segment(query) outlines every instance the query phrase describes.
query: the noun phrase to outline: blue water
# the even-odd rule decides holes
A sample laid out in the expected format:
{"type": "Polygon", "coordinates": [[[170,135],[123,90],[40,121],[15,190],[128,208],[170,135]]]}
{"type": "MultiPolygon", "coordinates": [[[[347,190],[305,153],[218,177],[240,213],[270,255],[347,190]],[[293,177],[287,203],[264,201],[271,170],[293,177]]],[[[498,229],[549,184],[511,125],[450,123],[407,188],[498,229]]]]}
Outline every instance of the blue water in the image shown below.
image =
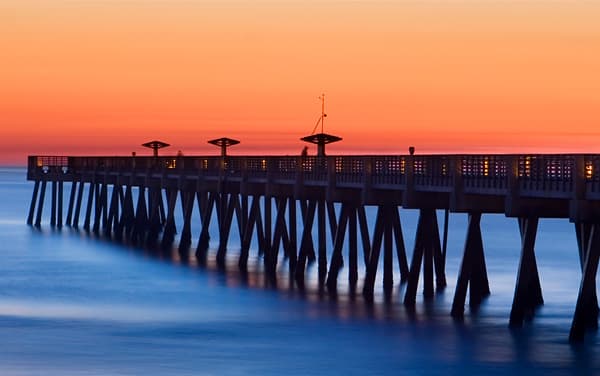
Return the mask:
{"type": "MultiPolygon", "coordinates": [[[[358,298],[353,302],[344,292],[346,268],[340,274],[341,295],[337,301],[316,293],[314,265],[308,272],[310,289],[305,294],[283,287],[277,290],[264,287],[260,270],[245,279],[235,272],[237,238],[232,235],[229,271],[220,273],[211,262],[205,268],[176,254],[156,253],[116,244],[71,229],[51,230],[47,223],[40,231],[25,224],[32,186],[22,169],[0,169],[0,375],[311,375],[375,375],[530,374],[548,375],[600,373],[600,346],[596,333],[589,334],[583,346],[572,347],[567,340],[580,279],[574,228],[565,220],[541,220],[536,246],[545,304],[523,330],[511,331],[507,327],[519,258],[519,239],[516,221],[492,214],[482,217],[483,236],[492,293],[476,316],[467,313],[464,323],[455,323],[449,315],[466,229],[466,216],[457,214],[450,217],[447,276],[449,287],[430,304],[423,303],[419,292],[415,316],[408,313],[401,304],[404,288],[398,285],[391,302],[385,303],[379,294],[373,307],[358,298]]],[[[403,231],[410,260],[417,216],[414,211],[402,210],[403,231]]],[[[262,262],[253,248],[249,267],[259,270],[262,262]]],[[[285,277],[285,266],[279,270],[285,277]]]]}

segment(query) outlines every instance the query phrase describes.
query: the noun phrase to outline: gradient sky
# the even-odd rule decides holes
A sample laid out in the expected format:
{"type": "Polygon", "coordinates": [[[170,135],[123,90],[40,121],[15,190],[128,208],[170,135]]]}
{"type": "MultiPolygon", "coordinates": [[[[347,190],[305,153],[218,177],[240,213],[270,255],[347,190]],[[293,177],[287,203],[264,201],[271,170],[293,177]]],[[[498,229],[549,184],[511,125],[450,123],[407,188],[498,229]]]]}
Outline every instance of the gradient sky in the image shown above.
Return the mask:
{"type": "Polygon", "coordinates": [[[310,133],[320,114],[319,94],[326,93],[328,117],[324,129],[345,139],[330,149],[330,153],[404,153],[409,145],[415,145],[418,152],[600,152],[600,1],[421,0],[417,1],[305,1],[57,0],[0,0],[0,157],[2,164],[24,163],[26,154],[84,155],[89,154],[125,155],[131,152],[146,153],[139,145],[154,138],[173,144],[167,152],[215,154],[219,151],[205,141],[224,135],[242,140],[231,154],[298,154],[303,146],[299,138],[310,133]]]}

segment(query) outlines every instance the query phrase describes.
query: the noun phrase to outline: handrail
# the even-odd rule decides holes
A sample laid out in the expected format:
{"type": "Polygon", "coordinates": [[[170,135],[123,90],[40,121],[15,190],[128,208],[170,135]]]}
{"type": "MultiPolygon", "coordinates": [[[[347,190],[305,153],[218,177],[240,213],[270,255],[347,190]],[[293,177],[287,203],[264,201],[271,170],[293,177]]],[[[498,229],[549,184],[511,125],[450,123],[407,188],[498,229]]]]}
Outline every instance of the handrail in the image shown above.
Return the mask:
{"type": "Polygon", "coordinates": [[[29,156],[28,161],[29,173],[39,172],[44,173],[58,172],[75,174],[97,172],[122,173],[182,173],[206,176],[245,177],[251,179],[270,179],[295,181],[300,174],[304,182],[334,182],[338,185],[352,185],[363,184],[367,179],[372,185],[402,188],[409,181],[417,187],[427,190],[449,190],[460,180],[466,191],[472,190],[496,192],[517,189],[524,193],[542,191],[568,195],[575,192],[578,179],[591,192],[600,193],[600,154],[527,154],[519,155],[499,154],[463,155],[403,155],[333,156],[324,157],[312,156],[161,156],[157,157],[123,156],[29,156]],[[511,187],[511,181],[517,182],[515,187],[511,187]]]}

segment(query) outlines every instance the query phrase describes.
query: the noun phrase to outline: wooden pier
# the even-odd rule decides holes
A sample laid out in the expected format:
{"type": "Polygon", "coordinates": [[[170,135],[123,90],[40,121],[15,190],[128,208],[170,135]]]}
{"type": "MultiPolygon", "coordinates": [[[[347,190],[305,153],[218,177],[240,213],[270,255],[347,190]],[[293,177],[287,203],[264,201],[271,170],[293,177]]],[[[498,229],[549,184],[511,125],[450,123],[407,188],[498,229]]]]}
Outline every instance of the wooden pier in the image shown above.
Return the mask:
{"type": "Polygon", "coordinates": [[[334,295],[342,265],[347,265],[349,286],[353,293],[359,284],[359,261],[366,265],[361,292],[368,300],[373,297],[381,256],[383,260],[383,292],[390,294],[394,285],[393,258],[397,259],[402,283],[407,282],[404,305],[414,307],[421,270],[424,299],[433,299],[435,290],[446,287],[445,267],[448,212],[466,213],[469,218],[463,255],[451,313],[457,319],[462,318],[469,291],[468,305],[474,310],[490,292],[480,225],[481,214],[500,213],[518,220],[521,238],[521,255],[509,325],[517,328],[544,302],[534,248],[539,218],[565,218],[575,224],[582,275],[570,336],[572,342],[582,341],[587,329],[597,328],[599,310],[596,291],[596,275],[600,254],[600,155],[425,155],[278,157],[199,157],[86,157],[30,156],[28,160],[28,179],[35,182],[27,223],[41,226],[47,187],[51,186],[50,225],[78,227],[137,245],[171,247],[175,242],[183,252],[192,246],[192,215],[196,210],[201,220],[201,230],[197,240],[196,255],[201,262],[206,258],[210,235],[218,235],[217,264],[224,265],[232,224],[237,223],[241,247],[239,269],[246,270],[252,239],[257,238],[259,252],[263,255],[265,273],[274,284],[278,261],[286,260],[293,283],[303,288],[307,262],[317,261],[320,285],[334,295]],[[420,212],[412,258],[409,263],[405,249],[399,212],[400,207],[416,209],[420,212]],[[377,207],[375,225],[368,226],[365,206],[377,207]],[[438,209],[445,209],[446,221],[441,236],[437,218],[438,209]],[[71,184],[64,222],[63,191],[65,182],[71,184]],[[209,234],[213,211],[218,222],[218,234],[209,234]],[[183,223],[176,223],[176,205],[181,205],[183,223]],[[327,259],[329,244],[331,258],[327,259]]]}

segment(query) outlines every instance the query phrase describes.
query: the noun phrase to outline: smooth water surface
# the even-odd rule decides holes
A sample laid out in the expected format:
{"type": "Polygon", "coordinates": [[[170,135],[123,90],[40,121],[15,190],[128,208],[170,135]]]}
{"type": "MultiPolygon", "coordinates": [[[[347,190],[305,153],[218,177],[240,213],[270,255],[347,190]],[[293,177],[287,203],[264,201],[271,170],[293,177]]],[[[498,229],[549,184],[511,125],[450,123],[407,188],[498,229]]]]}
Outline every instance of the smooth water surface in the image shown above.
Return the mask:
{"type": "MultiPolygon", "coordinates": [[[[305,294],[283,287],[278,290],[263,287],[259,255],[251,249],[251,267],[258,270],[243,279],[235,269],[238,243],[232,235],[228,272],[219,271],[211,265],[200,268],[192,257],[138,249],[71,229],[51,230],[46,217],[40,230],[25,224],[33,184],[25,180],[25,170],[0,168],[0,375],[246,375],[250,374],[295,375],[373,375],[532,374],[547,375],[600,373],[600,348],[596,334],[591,332],[583,346],[572,347],[567,340],[580,279],[580,273],[573,225],[564,220],[541,220],[536,247],[545,304],[523,330],[511,331],[507,327],[519,258],[520,243],[516,221],[496,215],[484,215],[481,225],[492,293],[476,316],[467,313],[464,323],[454,323],[449,314],[466,231],[466,215],[451,215],[447,267],[448,287],[429,304],[422,303],[420,288],[415,315],[406,311],[401,303],[404,286],[398,286],[390,303],[379,297],[373,306],[366,305],[360,297],[352,299],[344,292],[348,269],[342,269],[339,279],[341,293],[337,301],[315,291],[315,264],[308,271],[310,289],[305,294]]],[[[417,216],[416,211],[401,210],[406,246],[410,260],[417,216]]],[[[280,272],[285,275],[284,262],[280,272]]]]}

